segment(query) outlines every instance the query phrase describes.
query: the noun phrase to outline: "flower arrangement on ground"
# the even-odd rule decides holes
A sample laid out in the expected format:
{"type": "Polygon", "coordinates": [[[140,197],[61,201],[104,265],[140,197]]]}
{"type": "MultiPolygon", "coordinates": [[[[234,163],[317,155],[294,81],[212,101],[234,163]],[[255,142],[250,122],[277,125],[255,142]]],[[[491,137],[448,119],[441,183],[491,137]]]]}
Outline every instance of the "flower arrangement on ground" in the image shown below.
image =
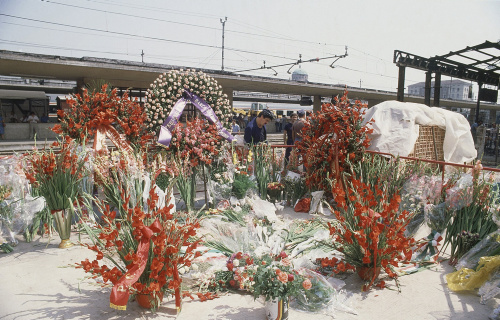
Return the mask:
{"type": "Polygon", "coordinates": [[[358,270],[361,277],[366,279],[369,283],[364,289],[368,289],[378,277],[378,273],[382,268],[392,278],[397,279],[397,274],[393,271],[400,261],[410,260],[414,239],[405,237],[405,227],[409,223],[411,216],[407,211],[399,212],[400,196],[396,194],[389,198],[386,191],[377,185],[370,186],[353,177],[345,194],[339,194],[339,190],[332,192],[338,194],[336,200],[340,210],[333,210],[337,218],[336,222],[328,223],[331,239],[323,243],[337,250],[343,254],[342,258],[326,258],[321,261],[322,267],[330,267],[334,273],[344,272],[348,270],[358,270]],[[371,209],[378,207],[378,211],[371,209]],[[365,270],[365,276],[361,273],[365,270]]]}
{"type": "MultiPolygon", "coordinates": [[[[135,295],[142,301],[142,297],[149,296],[146,300],[152,308],[156,308],[165,293],[176,295],[176,305],[180,307],[180,289],[181,279],[177,269],[190,265],[193,258],[201,253],[193,252],[201,240],[195,235],[199,225],[197,218],[172,212],[171,191],[177,172],[166,167],[167,159],[158,154],[152,162],[143,162],[146,158],[143,153],[131,154],[124,152],[114,152],[107,156],[98,155],[95,160],[96,181],[104,191],[104,199],[88,196],[84,207],[90,212],[94,212],[94,204],[102,214],[102,224],[93,224],[91,219],[87,219],[82,215],[81,229],[89,235],[93,243],[87,247],[96,252],[98,257],[93,261],[86,260],[76,264],[94,277],[102,277],[104,285],[112,285],[111,306],[118,309],[125,309],[130,292],[135,295]],[[165,192],[156,185],[155,178],[159,177],[159,172],[165,172],[163,184],[165,192]]],[[[81,212],[82,208],[76,208],[81,212]]]]}
{"type": "Polygon", "coordinates": [[[48,208],[55,217],[56,229],[60,236],[62,241],[60,247],[66,247],[71,245],[69,241],[71,226],[71,219],[72,215],[70,209],[72,204],[80,195],[80,183],[87,174],[89,169],[86,165],[88,158],[88,154],[81,154],[77,152],[76,144],[69,139],[61,144],[57,143],[51,148],[39,151],[35,150],[23,156],[23,169],[26,176],[32,186],[40,196],[44,197],[48,208]],[[59,152],[53,150],[57,145],[61,148],[59,152]]]}
{"type": "Polygon", "coordinates": [[[58,110],[58,115],[61,123],[54,126],[53,131],[76,140],[77,142],[82,143],[90,139],[95,136],[97,130],[104,128],[114,128],[118,134],[123,134],[125,138],[133,147],[138,148],[146,144],[150,140],[151,136],[146,133],[145,125],[146,117],[144,110],[138,102],[130,99],[126,91],[120,98],[117,88],[109,90],[108,85],[104,84],[99,92],[94,91],[90,92],[85,87],[81,94],[75,94],[73,99],[68,100],[69,105],[69,109],[65,110],[58,110]]]}
{"type": "Polygon", "coordinates": [[[329,190],[329,184],[326,177],[333,177],[336,171],[345,171],[348,167],[347,160],[354,162],[360,161],[365,150],[369,144],[368,134],[373,130],[368,128],[369,123],[363,125],[364,105],[358,100],[353,106],[347,96],[347,90],[340,99],[335,98],[334,103],[330,104],[323,104],[320,112],[315,113],[310,116],[302,131],[303,140],[297,143],[296,153],[302,157],[303,163],[307,171],[306,185],[317,190],[329,190]],[[334,168],[335,157],[338,157],[339,169],[334,168]]]}
{"type": "Polygon", "coordinates": [[[147,128],[151,134],[158,134],[160,128],[172,110],[174,105],[182,96],[185,90],[189,90],[194,94],[205,100],[210,106],[224,127],[229,128],[232,115],[232,108],[226,95],[222,91],[222,87],[218,84],[216,80],[200,71],[200,73],[190,69],[186,70],[173,70],[160,75],[150,86],[146,94],[145,112],[147,117],[147,128]]]}
{"type": "Polygon", "coordinates": [[[255,298],[262,296],[268,301],[277,299],[286,300],[290,297],[296,295],[302,289],[309,290],[312,286],[310,279],[304,277],[294,270],[292,265],[285,252],[281,252],[278,256],[270,255],[263,255],[260,260],[256,262],[256,267],[253,276],[254,285],[253,286],[253,294],[255,298]]]}
{"type": "Polygon", "coordinates": [[[96,225],[92,228],[83,223],[84,230],[88,233],[94,244],[86,246],[97,253],[97,258],[91,262],[87,259],[76,264],[94,277],[102,277],[104,286],[110,283],[114,286],[111,299],[111,306],[118,309],[125,309],[129,294],[146,295],[150,297],[152,308],[157,308],[162,298],[164,293],[176,294],[176,305],[180,308],[180,291],[181,279],[178,273],[179,268],[190,265],[192,260],[201,253],[194,251],[201,240],[196,237],[196,231],[199,227],[198,220],[187,217],[180,220],[171,211],[172,205],[158,208],[158,197],[154,187],[149,193],[145,208],[139,204],[134,207],[129,207],[129,199],[122,196],[123,206],[120,210],[122,218],[116,218],[117,212],[111,210],[101,202],[97,203],[103,214],[103,225],[96,225]],[[112,263],[111,267],[101,262],[103,258],[112,263]],[[185,246],[184,252],[180,249],[185,246]]]}
{"type": "Polygon", "coordinates": [[[283,184],[279,182],[269,182],[267,185],[267,193],[270,199],[275,201],[276,200],[280,201],[281,199],[281,195],[284,189],[284,184],[283,184]]]}
{"type": "Polygon", "coordinates": [[[306,183],[305,184],[306,179],[304,175],[293,173],[293,176],[289,173],[281,180],[284,185],[284,193],[285,191],[287,201],[291,203],[289,204],[292,206],[307,193],[308,189],[306,183]]]}
{"type": "Polygon", "coordinates": [[[500,197],[498,190],[493,192],[494,180],[494,175],[479,175],[482,168],[479,162],[474,169],[471,175],[465,176],[455,183],[458,187],[465,178],[468,182],[455,190],[451,189],[447,189],[447,198],[448,210],[446,230],[443,246],[451,245],[451,253],[450,264],[454,265],[473,245],[498,229],[497,224],[493,221],[494,210],[490,208],[495,208],[498,204],[500,197]]]}

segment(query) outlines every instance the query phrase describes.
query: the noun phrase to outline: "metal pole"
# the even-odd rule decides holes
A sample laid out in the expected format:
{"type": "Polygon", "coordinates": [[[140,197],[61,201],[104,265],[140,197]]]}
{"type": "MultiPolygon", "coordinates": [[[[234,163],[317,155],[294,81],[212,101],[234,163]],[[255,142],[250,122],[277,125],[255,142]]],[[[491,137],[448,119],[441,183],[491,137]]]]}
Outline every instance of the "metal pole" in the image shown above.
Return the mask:
{"type": "Polygon", "coordinates": [[[482,83],[480,82],[478,82],[478,93],[476,109],[475,116],[475,122],[477,123],[479,121],[480,107],[480,92],[482,85],[482,83]]]}
{"type": "Polygon", "coordinates": [[[222,66],[221,70],[224,71],[224,42],[225,24],[226,20],[227,22],[227,17],[225,17],[225,20],[220,19],[220,21],[222,24],[222,66]]]}
{"type": "Polygon", "coordinates": [[[404,92],[405,74],[405,67],[403,66],[399,66],[398,84],[397,97],[397,101],[403,102],[404,100],[404,92]]]}
{"type": "Polygon", "coordinates": [[[429,106],[430,108],[431,85],[432,73],[429,71],[426,72],[425,86],[425,90],[424,101],[425,105],[429,106]]]}
{"type": "Polygon", "coordinates": [[[439,107],[440,103],[440,99],[441,81],[441,74],[440,72],[436,72],[435,75],[434,94],[434,101],[433,106],[435,107],[439,107]]]}

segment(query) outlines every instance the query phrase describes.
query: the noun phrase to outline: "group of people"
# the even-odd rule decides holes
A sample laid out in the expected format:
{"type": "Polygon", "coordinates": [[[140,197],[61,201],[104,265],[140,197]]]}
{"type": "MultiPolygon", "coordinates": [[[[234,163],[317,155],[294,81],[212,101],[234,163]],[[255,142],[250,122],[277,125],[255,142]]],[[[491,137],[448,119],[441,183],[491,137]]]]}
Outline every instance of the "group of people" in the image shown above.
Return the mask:
{"type": "MultiPolygon", "coordinates": [[[[267,140],[267,133],[265,125],[266,125],[274,119],[274,114],[266,109],[260,112],[256,118],[249,122],[245,129],[244,141],[249,144],[256,144],[264,142],[267,140]]],[[[302,140],[302,130],[306,122],[306,115],[305,111],[301,110],[291,115],[290,120],[284,127],[283,137],[285,145],[293,145],[297,142],[302,140]]],[[[288,162],[292,151],[292,147],[287,147],[285,154],[285,166],[288,162]]]]}
{"type": "Polygon", "coordinates": [[[21,119],[18,118],[14,112],[12,110],[9,118],[9,122],[12,123],[20,123],[18,122],[25,123],[39,123],[39,122],[43,123],[47,123],[49,122],[49,118],[45,113],[43,113],[40,119],[35,113],[35,112],[26,113],[21,119]]]}
{"type": "MultiPolygon", "coordinates": [[[[19,119],[16,115],[14,111],[11,111],[10,115],[8,119],[10,123],[26,123],[33,124],[41,122],[44,123],[49,123],[49,117],[44,113],[40,118],[33,112],[25,114],[23,118],[19,119]]],[[[0,139],[4,139],[6,123],[4,118],[0,113],[0,139]]],[[[30,138],[34,137],[35,131],[34,127],[30,126],[30,138]]]]}

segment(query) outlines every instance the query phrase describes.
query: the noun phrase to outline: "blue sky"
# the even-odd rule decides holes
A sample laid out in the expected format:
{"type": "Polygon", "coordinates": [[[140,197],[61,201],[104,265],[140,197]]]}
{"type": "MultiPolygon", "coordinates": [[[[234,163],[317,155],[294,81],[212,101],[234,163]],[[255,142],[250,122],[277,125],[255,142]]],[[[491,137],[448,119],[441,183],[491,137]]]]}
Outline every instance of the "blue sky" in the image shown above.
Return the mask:
{"type": "MultiPolygon", "coordinates": [[[[488,41],[500,41],[500,0],[415,0],[343,1],[311,0],[307,1],[289,0],[220,1],[206,0],[189,1],[73,0],[0,0],[0,49],[77,57],[89,56],[167,64],[221,70],[222,25],[220,19],[228,18],[225,27],[225,70],[234,72],[266,66],[294,63],[302,56],[303,60],[343,55],[347,46],[348,56],[335,62],[335,68],[330,67],[334,58],[301,64],[301,68],[308,72],[310,81],[323,83],[340,84],[392,91],[396,91],[398,70],[391,60],[395,49],[427,57],[443,54],[488,41]]],[[[249,74],[288,79],[290,65],[273,68],[278,73],[268,69],[243,72],[249,74]]],[[[408,69],[406,85],[424,81],[424,72],[408,69]]],[[[299,66],[292,66],[291,73],[299,66]]]]}

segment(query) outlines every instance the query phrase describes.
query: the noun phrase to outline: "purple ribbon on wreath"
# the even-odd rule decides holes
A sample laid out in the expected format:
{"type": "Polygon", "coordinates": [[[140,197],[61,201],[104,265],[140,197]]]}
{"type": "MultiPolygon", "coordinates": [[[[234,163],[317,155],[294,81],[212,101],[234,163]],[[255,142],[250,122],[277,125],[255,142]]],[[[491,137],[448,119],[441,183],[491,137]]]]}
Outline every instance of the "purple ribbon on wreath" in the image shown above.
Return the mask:
{"type": "Polygon", "coordinates": [[[213,123],[216,125],[218,134],[230,142],[234,140],[234,138],[223,126],[208,103],[203,99],[187,90],[185,90],[182,97],[176,102],[169,115],[162,125],[159,132],[158,143],[168,147],[172,138],[172,132],[176,125],[187,103],[190,102],[206,117],[213,123]]]}

